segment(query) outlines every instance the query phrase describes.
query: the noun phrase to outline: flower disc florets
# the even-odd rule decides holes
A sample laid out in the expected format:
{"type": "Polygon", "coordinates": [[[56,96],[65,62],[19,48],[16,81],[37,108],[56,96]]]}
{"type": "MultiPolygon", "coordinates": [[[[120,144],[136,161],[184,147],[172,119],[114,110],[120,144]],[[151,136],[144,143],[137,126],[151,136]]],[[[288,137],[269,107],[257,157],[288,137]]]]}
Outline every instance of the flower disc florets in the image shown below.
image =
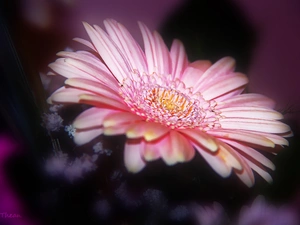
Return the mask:
{"type": "Polygon", "coordinates": [[[220,113],[217,113],[214,108],[215,104],[213,101],[207,101],[202,97],[200,93],[193,94],[191,89],[185,88],[185,84],[178,80],[172,81],[170,76],[162,76],[155,74],[149,75],[143,75],[141,79],[130,80],[132,79],[126,79],[121,86],[120,93],[124,100],[134,113],[142,117],[146,121],[158,123],[174,129],[200,128],[200,129],[205,130],[210,129],[215,126],[220,113]]]}

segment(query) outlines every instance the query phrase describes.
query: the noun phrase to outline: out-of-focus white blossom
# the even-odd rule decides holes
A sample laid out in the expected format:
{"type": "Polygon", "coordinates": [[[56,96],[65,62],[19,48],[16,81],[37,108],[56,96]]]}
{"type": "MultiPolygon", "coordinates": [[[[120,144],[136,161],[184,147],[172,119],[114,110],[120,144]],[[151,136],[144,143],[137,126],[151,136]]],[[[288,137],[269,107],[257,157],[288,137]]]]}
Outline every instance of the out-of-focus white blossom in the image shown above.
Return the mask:
{"type": "Polygon", "coordinates": [[[94,152],[100,154],[107,154],[105,155],[110,156],[112,154],[112,150],[108,149],[104,149],[103,146],[102,142],[97,142],[99,143],[96,143],[93,147],[94,152]]]}
{"type": "Polygon", "coordinates": [[[44,113],[43,117],[42,115],[43,124],[42,124],[49,132],[58,131],[59,131],[62,126],[63,128],[63,120],[60,115],[59,116],[56,112],[54,113],[44,113]]]}
{"type": "Polygon", "coordinates": [[[47,172],[51,175],[56,175],[63,174],[64,171],[66,167],[68,158],[68,155],[62,152],[63,151],[58,151],[56,155],[53,156],[46,160],[45,164],[45,168],[47,172]]]}
{"type": "Polygon", "coordinates": [[[70,138],[73,138],[76,131],[76,127],[75,129],[72,124],[68,125],[65,126],[65,130],[68,134],[70,138]]]}
{"type": "Polygon", "coordinates": [[[76,158],[65,170],[64,172],[65,176],[69,181],[73,182],[73,181],[78,179],[82,177],[83,173],[82,167],[82,163],[80,159],[78,158],[76,158]]]}
{"type": "Polygon", "coordinates": [[[104,151],[103,150],[103,146],[102,142],[97,142],[93,147],[94,152],[96,153],[100,153],[101,154],[100,152],[104,151]]]}
{"type": "Polygon", "coordinates": [[[293,209],[285,207],[277,207],[269,204],[268,205],[263,196],[258,196],[253,202],[250,207],[243,207],[240,213],[238,220],[237,225],[250,225],[254,224],[265,225],[300,225],[298,215],[293,209]]]}
{"type": "Polygon", "coordinates": [[[54,113],[59,111],[63,106],[63,104],[53,104],[55,105],[51,105],[49,108],[50,112],[54,113]]]}
{"type": "Polygon", "coordinates": [[[195,206],[193,209],[197,222],[198,225],[225,225],[229,224],[229,221],[227,216],[221,204],[214,202],[212,206],[195,206]]]}

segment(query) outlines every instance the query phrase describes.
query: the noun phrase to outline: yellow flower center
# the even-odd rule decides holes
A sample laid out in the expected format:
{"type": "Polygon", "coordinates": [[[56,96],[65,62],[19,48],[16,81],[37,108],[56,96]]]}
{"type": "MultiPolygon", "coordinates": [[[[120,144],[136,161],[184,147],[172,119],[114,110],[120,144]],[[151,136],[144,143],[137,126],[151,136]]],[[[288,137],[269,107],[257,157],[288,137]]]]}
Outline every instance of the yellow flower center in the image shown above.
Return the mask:
{"type": "Polygon", "coordinates": [[[193,108],[192,104],[183,94],[171,89],[171,90],[156,87],[148,91],[146,95],[145,100],[148,104],[157,109],[158,108],[163,109],[161,110],[167,111],[172,115],[182,116],[184,113],[186,117],[190,112],[191,112],[193,108]]]}

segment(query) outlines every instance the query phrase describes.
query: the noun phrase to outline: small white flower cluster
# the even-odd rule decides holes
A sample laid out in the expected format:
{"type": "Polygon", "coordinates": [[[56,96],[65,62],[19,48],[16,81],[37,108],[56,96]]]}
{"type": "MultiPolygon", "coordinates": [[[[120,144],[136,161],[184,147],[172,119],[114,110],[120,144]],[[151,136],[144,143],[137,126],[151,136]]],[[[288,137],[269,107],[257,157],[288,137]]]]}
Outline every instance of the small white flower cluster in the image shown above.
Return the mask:
{"type": "Polygon", "coordinates": [[[86,154],[83,154],[80,158],[76,158],[72,161],[68,160],[68,155],[59,151],[57,154],[53,156],[46,160],[45,167],[46,171],[51,175],[62,175],[70,181],[72,182],[77,179],[81,178],[85,173],[93,171],[98,167],[95,163],[98,157],[98,155],[93,154],[95,155],[90,156],[86,154]]]}
{"type": "Polygon", "coordinates": [[[44,113],[44,115],[42,117],[43,123],[42,125],[50,132],[59,131],[62,126],[63,128],[63,120],[60,115],[59,116],[57,112],[53,112],[55,113],[44,113]]]}
{"type": "Polygon", "coordinates": [[[98,154],[107,154],[105,155],[110,156],[112,154],[112,150],[108,149],[104,149],[103,146],[102,142],[97,142],[99,143],[96,143],[93,147],[94,152],[98,154]]]}
{"type": "Polygon", "coordinates": [[[50,112],[54,113],[59,111],[63,106],[63,104],[53,104],[55,105],[51,105],[49,108],[50,112]]]}
{"type": "Polygon", "coordinates": [[[58,151],[55,155],[46,160],[45,164],[45,168],[47,172],[51,175],[58,175],[63,173],[65,169],[66,165],[67,167],[68,156],[67,154],[62,152],[63,151],[58,151]]]}
{"type": "Polygon", "coordinates": [[[294,211],[292,208],[282,207],[278,207],[268,204],[265,200],[263,196],[258,196],[252,203],[251,207],[243,207],[240,213],[237,225],[259,224],[264,225],[300,225],[298,215],[299,217],[299,212],[294,211]]]}
{"type": "Polygon", "coordinates": [[[225,225],[229,224],[240,225],[248,225],[252,224],[267,225],[296,225],[300,224],[297,210],[291,207],[279,207],[268,204],[265,200],[263,196],[258,196],[253,202],[250,207],[246,206],[242,207],[240,212],[236,219],[232,223],[230,220],[222,206],[218,203],[215,202],[212,207],[206,206],[194,206],[192,210],[197,220],[199,225],[225,225]]]}
{"type": "Polygon", "coordinates": [[[70,138],[73,138],[76,131],[76,127],[75,129],[72,124],[68,125],[65,126],[65,130],[68,134],[70,138]]]}
{"type": "Polygon", "coordinates": [[[228,224],[228,223],[224,221],[228,221],[228,220],[227,216],[221,204],[214,202],[212,206],[195,206],[194,210],[196,218],[199,223],[199,225],[221,225],[228,224]]]}

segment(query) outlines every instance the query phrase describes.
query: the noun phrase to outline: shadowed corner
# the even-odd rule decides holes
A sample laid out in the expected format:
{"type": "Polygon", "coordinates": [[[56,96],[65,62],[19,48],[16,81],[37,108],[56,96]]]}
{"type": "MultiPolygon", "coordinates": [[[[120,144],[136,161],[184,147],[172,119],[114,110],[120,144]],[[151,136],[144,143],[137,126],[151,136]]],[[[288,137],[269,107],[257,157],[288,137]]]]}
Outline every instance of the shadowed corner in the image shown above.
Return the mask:
{"type": "Polygon", "coordinates": [[[169,46],[174,38],[182,41],[186,49],[190,61],[201,59],[210,60],[214,62],[223,57],[230,56],[236,59],[238,67],[236,71],[247,72],[248,67],[256,37],[253,29],[239,8],[230,1],[214,0],[189,0],[176,12],[166,20],[160,28],[160,32],[169,46]]]}

